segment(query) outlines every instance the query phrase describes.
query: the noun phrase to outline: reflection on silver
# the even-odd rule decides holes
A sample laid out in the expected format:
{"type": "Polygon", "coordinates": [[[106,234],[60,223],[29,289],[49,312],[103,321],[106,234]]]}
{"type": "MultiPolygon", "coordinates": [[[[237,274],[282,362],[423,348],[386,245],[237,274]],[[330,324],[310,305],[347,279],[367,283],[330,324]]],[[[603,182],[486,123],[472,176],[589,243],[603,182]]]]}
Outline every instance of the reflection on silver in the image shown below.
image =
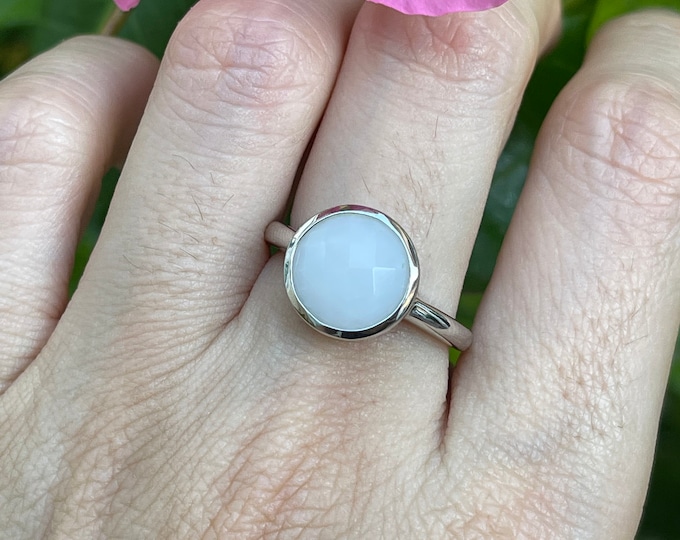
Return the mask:
{"type": "Polygon", "coordinates": [[[408,318],[409,322],[449,343],[452,346],[462,351],[470,347],[472,340],[472,332],[456,321],[454,318],[426,303],[416,299],[408,318]]]}

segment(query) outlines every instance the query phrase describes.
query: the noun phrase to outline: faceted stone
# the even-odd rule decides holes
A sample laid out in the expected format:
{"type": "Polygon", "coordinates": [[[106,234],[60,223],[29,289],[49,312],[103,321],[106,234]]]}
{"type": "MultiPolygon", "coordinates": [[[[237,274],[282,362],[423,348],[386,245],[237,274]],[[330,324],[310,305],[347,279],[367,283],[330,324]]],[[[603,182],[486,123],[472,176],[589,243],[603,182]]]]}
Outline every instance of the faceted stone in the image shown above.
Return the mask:
{"type": "Polygon", "coordinates": [[[369,215],[353,213],[338,213],[317,223],[304,234],[298,243],[292,264],[292,281],[299,300],[312,315],[326,326],[345,331],[359,331],[374,327],[388,319],[400,306],[408,292],[410,265],[406,248],[398,235],[382,221],[369,215]]]}

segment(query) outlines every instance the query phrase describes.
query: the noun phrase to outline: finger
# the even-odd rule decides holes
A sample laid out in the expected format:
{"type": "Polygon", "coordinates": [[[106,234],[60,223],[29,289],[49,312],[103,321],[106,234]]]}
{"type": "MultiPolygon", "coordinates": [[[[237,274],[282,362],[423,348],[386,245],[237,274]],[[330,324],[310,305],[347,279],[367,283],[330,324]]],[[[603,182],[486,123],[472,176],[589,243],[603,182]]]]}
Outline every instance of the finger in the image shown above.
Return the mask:
{"type": "MultiPolygon", "coordinates": [[[[121,536],[148,535],[149,523],[161,519],[168,527],[156,536],[167,537],[172,529],[186,532],[221,530],[219,523],[206,523],[225,503],[218,500],[229,463],[248,452],[251,422],[265,426],[246,412],[253,403],[242,397],[244,392],[261,392],[264,387],[237,375],[241,367],[263,367],[254,361],[273,353],[262,330],[251,337],[232,331],[229,341],[215,345],[215,336],[236,315],[269,254],[262,235],[267,224],[282,212],[299,162],[326,103],[359,1],[296,1],[206,0],[196,3],[169,43],[154,91],[120,179],[102,234],[74,297],[41,358],[30,373],[59,389],[75,387],[81,409],[97,411],[83,437],[95,450],[113,431],[127,434],[115,452],[86,452],[74,436],[61,488],[55,491],[64,515],[119,516],[129,510],[117,523],[128,531],[121,536]],[[73,506],[66,493],[83,478],[92,478],[109,465],[121,473],[121,489],[99,497],[85,491],[73,506]],[[177,466],[188,481],[177,482],[174,502],[167,504],[167,468],[177,466]],[[157,413],[176,426],[189,427],[190,441],[160,418],[157,413]],[[50,355],[64,359],[58,370],[44,365],[50,355]],[[226,414],[205,415],[215,405],[226,414]],[[158,458],[173,449],[177,452],[171,459],[158,458]],[[249,352],[249,343],[267,345],[249,352]],[[126,483],[139,472],[141,480],[126,483]],[[157,480],[150,485],[149,470],[157,480]]],[[[29,477],[49,478],[49,463],[42,468],[25,474],[29,477]]]]}
{"type": "Polygon", "coordinates": [[[37,354],[47,340],[64,309],[75,248],[87,209],[96,197],[100,178],[115,160],[122,160],[129,146],[155,74],[156,61],[151,54],[136,46],[119,40],[100,38],[79,38],[67,42],[27,64],[0,84],[0,394],[37,354]]]}
{"type": "Polygon", "coordinates": [[[559,1],[517,0],[495,10],[479,13],[459,13],[437,18],[405,16],[382,6],[367,4],[357,19],[345,63],[297,193],[292,220],[296,226],[321,210],[340,204],[355,203],[377,208],[396,219],[414,239],[422,268],[421,293],[425,300],[453,314],[495,166],[538,54],[558,29],[560,10],[559,1]]]}
{"type": "Polygon", "coordinates": [[[463,360],[452,391],[449,449],[450,471],[467,469],[466,479],[475,479],[478,496],[462,503],[471,515],[485,516],[485,526],[499,526],[509,515],[497,504],[516,514],[514,524],[535,538],[566,530],[564,536],[612,538],[632,537],[638,524],[653,454],[656,429],[680,314],[680,73],[676,52],[680,44],[680,18],[669,13],[653,12],[620,19],[606,27],[593,43],[584,67],[556,102],[540,135],[531,173],[475,325],[475,346],[463,360]],[[463,458],[460,445],[466,445],[474,460],[463,458]],[[483,499],[493,492],[495,510],[483,499]]]}
{"type": "Polygon", "coordinates": [[[269,254],[262,235],[266,224],[283,211],[298,164],[324,108],[342,53],[358,0],[314,2],[310,0],[252,2],[240,0],[202,0],[190,11],[171,38],[150,103],[125,167],[101,237],[76,298],[80,313],[92,313],[101,303],[100,294],[111,300],[102,316],[120,317],[132,310],[131,327],[136,330],[171,330],[174,336],[200,349],[237,313],[269,254]],[[178,325],[191,331],[175,332],[178,325]]]}
{"type": "MultiPolygon", "coordinates": [[[[534,2],[522,0],[493,11],[436,18],[406,16],[375,4],[366,4],[358,16],[339,78],[313,147],[295,199],[292,221],[296,227],[315,213],[338,204],[353,203],[377,208],[396,219],[413,238],[421,264],[420,297],[438,307],[453,313],[496,160],[540,48],[549,39],[559,18],[559,2],[534,2]]],[[[359,344],[336,346],[309,329],[294,313],[288,303],[267,302],[268,309],[280,308],[273,317],[282,320],[281,334],[298,336],[308,350],[318,351],[309,367],[296,354],[292,365],[280,362],[278,369],[290,369],[300,377],[335,377],[337,391],[346,393],[346,382],[358,379],[382,381],[364,395],[366,406],[356,405],[369,432],[379,422],[397,426],[396,437],[403,436],[417,444],[436,445],[447,404],[448,358],[446,346],[403,324],[393,334],[359,344]],[[370,358],[370,362],[351,362],[354,357],[370,358]],[[418,414],[413,414],[414,401],[418,403],[418,414]]],[[[261,300],[274,294],[271,289],[263,289],[261,300]]],[[[389,447],[399,453],[404,447],[395,444],[389,447]]],[[[270,287],[282,288],[278,278],[270,287]]]]}
{"type": "MultiPolygon", "coordinates": [[[[355,25],[339,79],[315,142],[295,199],[292,222],[296,227],[313,213],[341,203],[367,204],[391,214],[412,233],[419,251],[426,290],[449,309],[455,307],[456,283],[461,278],[480,216],[466,208],[473,205],[480,214],[496,158],[543,39],[556,12],[525,2],[499,12],[445,17],[441,19],[412,18],[366,3],[355,25]],[[437,251],[459,251],[460,260],[444,260],[437,251]],[[433,137],[439,115],[438,136],[433,137]],[[474,73],[482,82],[471,81],[474,73]]],[[[294,312],[284,293],[280,259],[266,268],[238,320],[245,336],[264,336],[274,353],[239,367],[239,378],[246,381],[259,417],[269,418],[265,427],[254,426],[256,441],[269,441],[272,434],[286,433],[292,455],[309,456],[311,449],[328,447],[328,438],[338,437],[344,453],[324,453],[315,461],[317,477],[339,478],[332,496],[336,506],[351,514],[356,503],[349,494],[362,492],[365,486],[399,486],[419,492],[425,479],[415,471],[429,471],[438,460],[444,418],[447,410],[448,354],[443,344],[402,326],[379,339],[351,343],[334,341],[311,330],[294,312]]],[[[220,345],[227,351],[235,339],[229,332],[220,345]]],[[[272,461],[272,470],[287,470],[285,462],[272,461]]],[[[388,494],[386,504],[402,505],[388,494]]],[[[358,507],[375,508],[361,498],[358,507]]],[[[230,388],[241,388],[243,383],[230,382],[230,388]]],[[[328,501],[326,492],[314,500],[328,501]]]]}

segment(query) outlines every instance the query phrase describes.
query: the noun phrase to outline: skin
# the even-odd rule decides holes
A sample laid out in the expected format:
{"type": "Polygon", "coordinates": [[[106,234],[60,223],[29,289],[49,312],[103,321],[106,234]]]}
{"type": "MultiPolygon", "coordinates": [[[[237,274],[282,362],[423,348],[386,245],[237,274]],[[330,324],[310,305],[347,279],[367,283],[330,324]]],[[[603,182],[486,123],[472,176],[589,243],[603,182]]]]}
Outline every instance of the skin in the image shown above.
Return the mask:
{"type": "Polygon", "coordinates": [[[407,324],[373,341],[344,344],[317,334],[295,316],[282,288],[282,255],[270,256],[262,234],[268,223],[281,217],[305,149],[319,126],[295,196],[291,219],[295,227],[321,209],[348,202],[379,208],[405,226],[419,250],[423,275],[420,297],[452,313],[455,309],[493,171],[536,59],[556,36],[560,17],[557,0],[512,0],[497,10],[431,19],[407,16],[356,0],[201,0],[178,27],[159,68],[151,54],[120,40],[90,37],[74,39],[37,58],[0,83],[0,474],[0,520],[3,538],[628,538],[636,531],[649,477],[660,410],[680,314],[680,64],[680,17],[667,12],[644,12],[611,22],[594,40],[584,66],[554,104],[537,142],[529,177],[474,327],[474,344],[450,375],[446,347],[407,324]],[[126,160],[104,230],[77,293],[68,302],[67,283],[75,247],[104,170],[126,160]]]}

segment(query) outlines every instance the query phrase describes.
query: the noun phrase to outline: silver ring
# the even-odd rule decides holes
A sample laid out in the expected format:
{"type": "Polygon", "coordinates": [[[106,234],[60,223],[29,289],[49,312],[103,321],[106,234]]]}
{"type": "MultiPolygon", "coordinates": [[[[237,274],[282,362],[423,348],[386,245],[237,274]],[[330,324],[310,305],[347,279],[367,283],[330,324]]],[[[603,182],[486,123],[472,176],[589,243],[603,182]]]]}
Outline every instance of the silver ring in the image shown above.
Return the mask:
{"type": "Polygon", "coordinates": [[[374,209],[356,205],[343,205],[326,210],[312,217],[296,231],[279,222],[270,223],[265,232],[265,241],[285,251],[284,282],[289,299],[300,316],[315,330],[338,339],[352,340],[369,338],[387,331],[405,319],[451,346],[463,351],[471,345],[472,333],[451,316],[417,298],[420,270],[416,251],[409,236],[393,219],[374,209]]]}

